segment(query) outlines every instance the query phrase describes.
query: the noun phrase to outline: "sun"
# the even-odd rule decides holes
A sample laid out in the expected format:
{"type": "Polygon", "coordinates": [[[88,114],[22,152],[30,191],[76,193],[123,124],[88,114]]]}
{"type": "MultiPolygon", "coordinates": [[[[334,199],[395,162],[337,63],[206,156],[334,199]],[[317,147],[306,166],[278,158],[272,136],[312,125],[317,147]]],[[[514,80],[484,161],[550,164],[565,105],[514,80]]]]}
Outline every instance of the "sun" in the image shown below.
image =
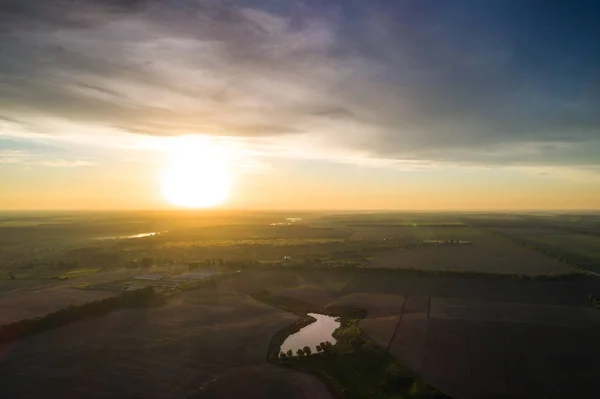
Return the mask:
{"type": "Polygon", "coordinates": [[[203,136],[186,136],[174,140],[168,149],[171,154],[171,158],[162,175],[162,193],[166,200],[173,205],[190,208],[205,208],[212,207],[222,204],[229,198],[233,177],[228,164],[228,157],[224,148],[211,139],[203,136]]]}

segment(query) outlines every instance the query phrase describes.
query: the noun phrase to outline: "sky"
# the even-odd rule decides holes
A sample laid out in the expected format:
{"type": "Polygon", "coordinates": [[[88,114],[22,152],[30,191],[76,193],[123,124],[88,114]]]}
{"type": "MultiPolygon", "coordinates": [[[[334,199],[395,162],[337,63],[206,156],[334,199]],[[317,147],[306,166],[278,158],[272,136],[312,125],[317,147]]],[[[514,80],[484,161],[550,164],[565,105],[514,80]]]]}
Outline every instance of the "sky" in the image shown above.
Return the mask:
{"type": "MultiPolygon", "coordinates": [[[[232,178],[229,198],[222,207],[249,209],[372,209],[441,210],[600,209],[600,1],[567,2],[550,0],[420,1],[136,0],[1,0],[0,5],[0,209],[156,209],[172,207],[165,199],[161,177],[189,136],[201,137],[197,158],[213,152],[222,153],[232,178]]],[[[201,162],[185,177],[187,184],[211,191],[211,166],[201,162]]]]}

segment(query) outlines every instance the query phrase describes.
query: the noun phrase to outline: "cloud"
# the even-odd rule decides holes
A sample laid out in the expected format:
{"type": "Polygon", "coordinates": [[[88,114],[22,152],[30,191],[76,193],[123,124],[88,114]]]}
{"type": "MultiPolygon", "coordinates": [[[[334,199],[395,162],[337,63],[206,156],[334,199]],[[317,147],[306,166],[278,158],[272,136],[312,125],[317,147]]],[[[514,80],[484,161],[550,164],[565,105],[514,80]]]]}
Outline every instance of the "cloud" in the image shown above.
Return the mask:
{"type": "Polygon", "coordinates": [[[555,179],[559,179],[576,182],[591,184],[600,184],[600,166],[588,166],[577,168],[569,168],[550,166],[533,166],[529,167],[526,166],[522,167],[512,167],[510,168],[524,174],[532,175],[537,177],[541,176],[545,178],[555,179]]]}
{"type": "Polygon", "coordinates": [[[87,161],[79,160],[53,160],[49,161],[43,161],[38,164],[44,166],[60,168],[68,168],[81,167],[94,166],[95,164],[91,162],[87,161]]]}
{"type": "Polygon", "coordinates": [[[0,151],[0,164],[8,164],[21,163],[25,162],[30,159],[30,155],[26,152],[15,150],[0,151]]]}
{"type": "Polygon", "coordinates": [[[13,124],[21,124],[19,123],[21,122],[16,119],[6,116],[0,115],[0,122],[8,123],[13,124]]]}
{"type": "MultiPolygon", "coordinates": [[[[76,2],[8,0],[0,8],[0,108],[6,121],[22,124],[18,134],[65,135],[65,131],[47,123],[48,119],[66,121],[72,134],[112,137],[116,135],[167,136],[198,134],[238,137],[270,155],[385,165],[394,165],[533,166],[585,167],[599,164],[600,142],[600,80],[585,68],[588,53],[582,46],[569,61],[544,44],[542,34],[527,30],[525,22],[507,31],[501,10],[445,5],[437,12],[402,3],[382,7],[376,1],[369,5],[290,3],[291,11],[250,2],[185,0],[164,1],[91,1],[76,2]],[[531,48],[522,38],[530,37],[531,48]]],[[[569,33],[585,27],[571,27],[569,33]]],[[[559,33],[568,27],[557,26],[559,33]]]]}
{"type": "Polygon", "coordinates": [[[20,164],[28,167],[33,166],[40,166],[58,168],[69,168],[80,167],[95,166],[93,162],[82,160],[60,159],[50,158],[47,156],[26,151],[20,150],[2,150],[0,153],[0,164],[20,164]]]}

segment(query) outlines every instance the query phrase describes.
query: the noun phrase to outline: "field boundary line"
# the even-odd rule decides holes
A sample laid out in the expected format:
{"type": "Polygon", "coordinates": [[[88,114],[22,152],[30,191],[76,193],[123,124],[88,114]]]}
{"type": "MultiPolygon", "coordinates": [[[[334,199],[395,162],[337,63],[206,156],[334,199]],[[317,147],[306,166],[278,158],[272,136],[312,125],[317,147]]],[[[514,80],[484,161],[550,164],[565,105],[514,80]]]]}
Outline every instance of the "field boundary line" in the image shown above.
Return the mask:
{"type": "Polygon", "coordinates": [[[431,304],[431,297],[432,296],[428,297],[428,301],[427,316],[427,320],[431,319],[430,318],[431,304]]]}
{"type": "Polygon", "coordinates": [[[409,297],[405,295],[404,300],[396,327],[389,342],[388,343],[387,350],[388,354],[390,352],[392,343],[393,343],[402,320],[406,305],[406,301],[407,302],[409,297]]]}

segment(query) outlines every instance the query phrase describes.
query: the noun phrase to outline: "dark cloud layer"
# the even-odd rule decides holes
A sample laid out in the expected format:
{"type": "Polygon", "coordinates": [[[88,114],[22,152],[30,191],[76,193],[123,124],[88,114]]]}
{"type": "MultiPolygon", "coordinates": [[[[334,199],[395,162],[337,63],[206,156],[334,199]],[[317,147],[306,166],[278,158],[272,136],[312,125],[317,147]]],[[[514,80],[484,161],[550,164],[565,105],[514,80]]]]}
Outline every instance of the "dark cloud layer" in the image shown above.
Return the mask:
{"type": "Polygon", "coordinates": [[[600,56],[596,41],[600,34],[597,3],[582,1],[570,6],[559,2],[465,1],[334,2],[157,0],[122,1],[4,0],[0,5],[0,108],[4,119],[50,117],[140,134],[169,135],[196,133],[249,137],[318,136],[321,143],[377,158],[499,165],[596,165],[600,163],[600,56]]]}

